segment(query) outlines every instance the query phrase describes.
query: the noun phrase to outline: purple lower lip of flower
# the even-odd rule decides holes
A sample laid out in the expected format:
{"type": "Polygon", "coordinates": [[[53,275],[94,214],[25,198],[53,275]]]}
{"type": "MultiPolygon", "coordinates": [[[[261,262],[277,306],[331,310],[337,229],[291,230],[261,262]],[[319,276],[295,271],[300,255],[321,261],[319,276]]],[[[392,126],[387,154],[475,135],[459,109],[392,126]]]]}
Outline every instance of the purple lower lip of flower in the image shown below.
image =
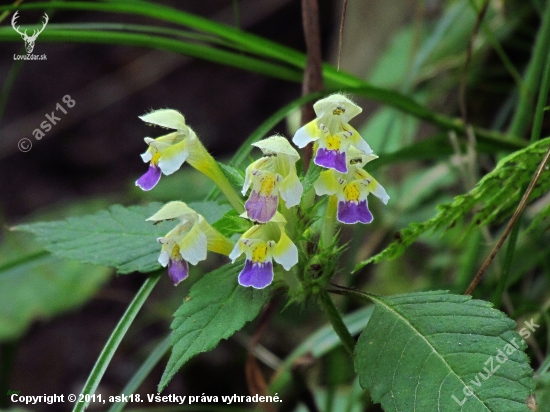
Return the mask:
{"type": "Polygon", "coordinates": [[[271,284],[274,275],[273,272],[273,266],[271,261],[259,263],[255,263],[247,259],[245,265],[238,278],[239,285],[247,287],[250,286],[257,289],[262,289],[271,284]]]}
{"type": "Polygon", "coordinates": [[[145,191],[148,191],[155,187],[159,181],[161,177],[161,169],[157,166],[150,165],[148,171],[135,182],[135,184],[145,191]]]}
{"type": "Polygon", "coordinates": [[[268,222],[275,214],[277,209],[278,203],[278,195],[270,196],[262,196],[257,192],[253,190],[249,198],[245,204],[245,208],[249,219],[262,223],[268,222]]]}
{"type": "Polygon", "coordinates": [[[372,222],[373,218],[372,214],[368,208],[367,201],[363,200],[357,203],[353,202],[339,201],[338,206],[337,219],[341,222],[347,224],[362,223],[367,224],[372,222]]]}
{"type": "Polygon", "coordinates": [[[340,152],[336,150],[330,150],[323,148],[319,148],[315,157],[314,162],[321,167],[330,168],[342,173],[347,173],[346,155],[345,152],[340,152]]]}
{"type": "Polygon", "coordinates": [[[168,266],[168,274],[175,286],[188,277],[189,269],[188,264],[185,260],[181,259],[173,259],[175,260],[170,259],[168,266]]]}

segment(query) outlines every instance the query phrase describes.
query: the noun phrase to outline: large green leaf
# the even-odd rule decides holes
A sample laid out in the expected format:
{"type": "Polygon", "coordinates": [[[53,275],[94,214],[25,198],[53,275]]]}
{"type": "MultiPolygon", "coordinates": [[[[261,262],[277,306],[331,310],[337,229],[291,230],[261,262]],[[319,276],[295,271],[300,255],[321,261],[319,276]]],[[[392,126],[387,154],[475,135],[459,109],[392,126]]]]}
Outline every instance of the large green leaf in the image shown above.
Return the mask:
{"type": "MultiPolygon", "coordinates": [[[[44,248],[58,256],[79,261],[117,268],[119,273],[130,273],[135,271],[148,272],[158,269],[160,266],[157,261],[160,250],[160,246],[156,240],[158,236],[163,236],[175,226],[175,222],[165,222],[155,225],[145,220],[159,210],[162,205],[158,203],[152,203],[146,206],[138,206],[124,207],[120,205],[111,206],[108,210],[101,211],[95,214],[78,217],[70,217],[64,221],[43,222],[21,225],[17,229],[34,233],[44,248]]],[[[190,203],[189,206],[205,217],[207,221],[214,222],[231,208],[226,205],[220,205],[215,202],[202,202],[198,203],[190,203]]]]}
{"type": "MultiPolygon", "coordinates": [[[[469,226],[470,230],[474,228],[501,222],[513,213],[523,195],[523,188],[527,187],[550,145],[550,138],[546,138],[530,145],[524,149],[515,152],[502,159],[493,170],[482,178],[470,192],[455,197],[452,203],[438,204],[438,213],[432,218],[420,223],[413,223],[401,231],[396,240],[378,254],[358,264],[354,270],[358,269],[371,262],[379,262],[383,260],[390,260],[400,256],[414,241],[424,233],[452,227],[460,220],[468,216],[471,212],[475,213],[469,226]]],[[[550,190],[550,179],[541,178],[531,194],[530,200],[534,199],[550,190]]],[[[543,208],[539,213],[544,217],[548,210],[543,208]]]]}
{"type": "Polygon", "coordinates": [[[528,358],[523,351],[527,345],[515,331],[516,323],[501,312],[492,308],[490,303],[479,300],[472,300],[470,296],[454,295],[439,291],[433,291],[394,296],[385,298],[368,295],[375,303],[375,311],[357,343],[355,365],[360,378],[361,386],[370,390],[373,400],[381,404],[386,412],[434,411],[503,412],[529,412],[525,402],[535,386],[528,358]]]}
{"type": "Polygon", "coordinates": [[[33,321],[47,319],[71,309],[83,303],[96,293],[99,288],[108,278],[110,270],[104,267],[91,267],[72,261],[64,261],[45,252],[36,252],[18,258],[14,261],[10,261],[0,267],[0,341],[16,338],[26,331],[33,321]]]}
{"type": "Polygon", "coordinates": [[[245,323],[255,318],[261,309],[269,299],[269,289],[259,290],[240,286],[237,281],[237,277],[243,266],[242,264],[229,264],[209,273],[203,277],[192,286],[189,296],[175,313],[175,318],[171,326],[173,330],[171,337],[173,350],[159,385],[159,391],[163,390],[181,367],[190,359],[197,354],[211,350],[218,344],[220,340],[228,338],[243,327],[245,323]]]}

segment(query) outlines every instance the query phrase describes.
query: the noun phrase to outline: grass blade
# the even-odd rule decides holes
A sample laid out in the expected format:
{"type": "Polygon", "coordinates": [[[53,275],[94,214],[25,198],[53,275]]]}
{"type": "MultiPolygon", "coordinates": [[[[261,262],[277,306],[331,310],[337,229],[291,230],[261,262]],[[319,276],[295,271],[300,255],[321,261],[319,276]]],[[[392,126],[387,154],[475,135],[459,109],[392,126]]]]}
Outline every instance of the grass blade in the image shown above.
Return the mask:
{"type": "MultiPolygon", "coordinates": [[[[121,341],[144,303],[158,281],[161,273],[159,272],[148,277],[128,307],[126,311],[113,331],[97,360],[81,392],[82,395],[93,394],[97,388],[101,379],[121,341]]],[[[72,412],[83,412],[88,406],[90,401],[86,402],[76,402],[72,412]]]]}

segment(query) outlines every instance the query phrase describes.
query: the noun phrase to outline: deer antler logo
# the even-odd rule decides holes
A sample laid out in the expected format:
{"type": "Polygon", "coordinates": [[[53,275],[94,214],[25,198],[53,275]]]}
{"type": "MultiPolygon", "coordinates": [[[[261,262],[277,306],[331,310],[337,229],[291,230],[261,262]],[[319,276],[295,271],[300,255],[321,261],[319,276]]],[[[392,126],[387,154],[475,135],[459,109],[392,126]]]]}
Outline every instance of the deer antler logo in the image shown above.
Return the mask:
{"type": "Polygon", "coordinates": [[[18,17],[18,11],[16,11],[12,18],[12,26],[16,32],[20,34],[25,43],[25,47],[27,52],[27,54],[31,54],[33,50],[36,40],[39,35],[44,29],[48,23],[49,19],[48,15],[44,12],[44,20],[42,28],[39,30],[33,30],[32,36],[27,36],[27,30],[21,32],[18,27],[16,27],[17,22],[16,21],[18,17]]]}

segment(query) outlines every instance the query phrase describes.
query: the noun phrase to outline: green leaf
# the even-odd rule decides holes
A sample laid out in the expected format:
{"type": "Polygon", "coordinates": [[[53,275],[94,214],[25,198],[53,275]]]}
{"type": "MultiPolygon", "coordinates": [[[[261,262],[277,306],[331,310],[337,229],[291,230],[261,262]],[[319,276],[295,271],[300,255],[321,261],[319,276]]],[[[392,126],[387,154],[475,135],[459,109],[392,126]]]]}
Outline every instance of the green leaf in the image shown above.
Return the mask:
{"type": "Polygon", "coordinates": [[[307,193],[313,186],[319,177],[321,173],[324,169],[313,162],[311,162],[306,173],[301,180],[302,182],[304,193],[307,193]]]}
{"type": "Polygon", "coordinates": [[[214,201],[203,201],[199,202],[192,202],[188,203],[188,206],[204,217],[211,225],[220,219],[227,213],[232,210],[231,206],[227,204],[220,204],[214,201]]]}
{"type": "Polygon", "coordinates": [[[44,320],[65,312],[82,304],[92,297],[108,278],[111,271],[104,267],[91,267],[72,261],[64,261],[45,252],[37,252],[22,256],[5,264],[0,267],[0,341],[14,339],[24,333],[35,320],[44,320]]]}
{"type": "MultiPolygon", "coordinates": [[[[361,128],[360,133],[368,141],[375,153],[379,154],[383,158],[389,152],[394,152],[400,149],[405,144],[413,141],[419,126],[419,120],[405,115],[392,108],[383,107],[371,116],[365,126],[361,128]]],[[[446,142],[448,147],[448,136],[446,142]]]]}
{"type": "MultiPolygon", "coordinates": [[[[163,236],[175,226],[175,222],[165,222],[155,225],[144,220],[153,215],[163,206],[159,203],[152,203],[146,206],[138,206],[124,207],[120,205],[116,205],[95,214],[78,217],[70,217],[64,221],[43,222],[21,225],[16,229],[34,233],[44,248],[58,256],[79,261],[117,268],[118,272],[124,274],[136,271],[145,272],[150,272],[160,267],[157,261],[160,251],[160,247],[156,239],[163,236]]],[[[207,221],[213,222],[220,218],[230,207],[226,205],[220,205],[215,202],[196,202],[188,205],[204,216],[207,221]]]]}
{"type": "Polygon", "coordinates": [[[251,227],[252,223],[248,220],[241,217],[239,215],[236,211],[232,209],[216,222],[211,226],[223,235],[229,238],[238,232],[240,234],[245,232],[251,227]]]}
{"type": "MultiPolygon", "coordinates": [[[[71,1],[69,2],[43,2],[19,5],[18,10],[46,9],[63,10],[84,10],[108,13],[112,16],[116,13],[140,15],[190,28],[197,31],[211,34],[245,49],[249,52],[283,61],[290,64],[305,66],[305,56],[300,52],[263,38],[243,31],[229,25],[216,22],[204,17],[194,15],[175,8],[162,5],[157,3],[144,1],[118,2],[97,2],[71,1]]],[[[10,6],[0,6],[0,10],[9,10],[10,6]]]]}
{"type": "MultiPolygon", "coordinates": [[[[44,41],[74,42],[108,44],[121,44],[142,47],[146,47],[178,53],[211,61],[216,63],[228,65],[290,81],[300,82],[301,76],[300,71],[281,65],[265,61],[236,52],[220,49],[210,46],[148,34],[105,31],[85,30],[53,29],[45,32],[44,41]]],[[[11,32],[0,26],[0,41],[15,41],[18,36],[12,29],[11,32]]]]}
{"type": "Polygon", "coordinates": [[[546,204],[548,205],[543,206],[530,224],[526,231],[527,233],[535,232],[535,233],[539,232],[541,233],[547,231],[549,228],[550,204],[546,204]]]}
{"type": "Polygon", "coordinates": [[[187,361],[197,354],[211,350],[223,339],[227,339],[243,327],[245,323],[254,319],[269,299],[269,289],[260,290],[239,286],[237,280],[238,275],[244,265],[240,264],[226,265],[204,276],[192,286],[189,296],[175,313],[175,318],[171,326],[172,330],[171,340],[173,347],[172,353],[158,387],[161,392],[177,372],[187,361]]]}
{"type": "Polygon", "coordinates": [[[530,126],[530,121],[535,103],[535,97],[541,82],[544,69],[548,56],[548,50],[550,43],[550,3],[547,3],[542,18],[542,23],[539,27],[531,59],[526,69],[524,80],[525,85],[529,93],[520,93],[519,100],[515,108],[515,112],[510,126],[511,134],[518,136],[523,136],[530,126]]]}
{"type": "MultiPolygon", "coordinates": [[[[74,261],[68,261],[52,255],[34,242],[32,234],[10,230],[0,231],[0,341],[13,340],[24,334],[34,321],[45,321],[79,307],[93,297],[113,272],[110,268],[79,264],[74,261]]],[[[98,210],[105,206],[104,200],[96,199],[69,205],[63,207],[64,213],[79,214],[98,210]]],[[[49,215],[51,220],[61,215],[58,209],[41,215],[45,220],[49,215]]]]}
{"type": "MultiPolygon", "coordinates": [[[[367,164],[366,169],[371,172],[389,164],[417,160],[431,160],[444,159],[448,158],[455,153],[454,149],[449,143],[449,137],[447,133],[440,133],[420,141],[404,146],[397,150],[382,154],[378,159],[367,164]]],[[[479,153],[494,153],[500,151],[507,151],[511,148],[507,145],[493,144],[489,144],[486,142],[477,142],[476,148],[479,153]]],[[[460,149],[466,150],[466,142],[459,142],[460,149]]],[[[370,136],[365,133],[364,136],[370,136]]]]}
{"type": "Polygon", "coordinates": [[[355,366],[360,378],[361,386],[370,390],[374,402],[381,403],[385,412],[410,411],[529,412],[525,400],[535,388],[528,357],[523,351],[527,345],[515,331],[516,323],[501,312],[492,308],[490,303],[479,300],[472,300],[470,296],[454,295],[440,291],[431,291],[382,298],[368,295],[375,303],[375,310],[367,326],[357,341],[355,366]],[[474,392],[468,397],[464,393],[465,387],[474,392]]]}
{"type": "MultiPolygon", "coordinates": [[[[438,213],[432,218],[424,222],[411,224],[400,232],[396,240],[378,254],[359,264],[354,268],[354,272],[370,262],[379,262],[383,260],[389,260],[399,257],[418,237],[427,232],[453,227],[459,220],[470,214],[478,204],[482,205],[476,210],[468,229],[501,222],[513,213],[523,195],[522,187],[527,187],[550,145],[550,138],[546,138],[530,145],[524,149],[517,151],[502,159],[493,170],[482,178],[470,192],[455,197],[452,203],[438,205],[438,213]]],[[[550,179],[540,179],[537,185],[531,194],[530,199],[534,199],[550,190],[550,179]]],[[[542,213],[547,213],[543,208],[542,213]]],[[[464,234],[470,233],[466,230],[464,234]]]]}
{"type": "Polygon", "coordinates": [[[218,162],[218,164],[222,170],[224,174],[232,184],[240,190],[243,187],[244,183],[245,176],[243,172],[235,167],[218,162]]]}
{"type": "Polygon", "coordinates": [[[542,374],[538,379],[537,391],[536,394],[538,406],[537,412],[550,412],[550,374],[542,374]]]}

